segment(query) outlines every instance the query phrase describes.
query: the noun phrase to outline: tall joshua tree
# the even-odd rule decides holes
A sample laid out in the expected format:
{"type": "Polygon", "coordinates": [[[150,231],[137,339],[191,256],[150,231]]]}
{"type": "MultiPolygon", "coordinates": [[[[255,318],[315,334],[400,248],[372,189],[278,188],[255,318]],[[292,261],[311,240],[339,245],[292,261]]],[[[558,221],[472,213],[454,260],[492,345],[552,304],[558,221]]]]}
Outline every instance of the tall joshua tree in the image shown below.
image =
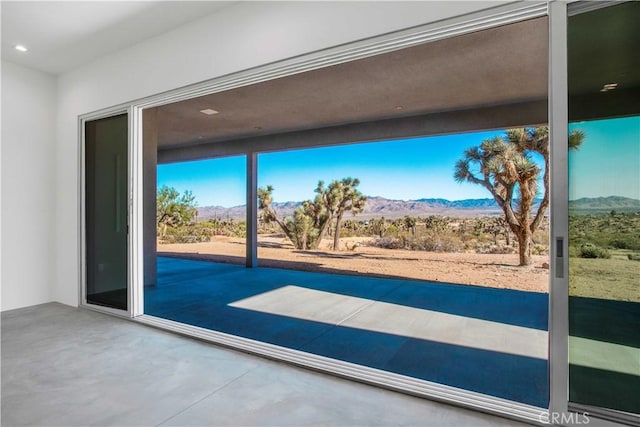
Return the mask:
{"type": "Polygon", "coordinates": [[[360,182],[357,178],[346,177],[339,181],[333,180],[322,194],[324,199],[328,201],[327,204],[335,219],[335,226],[333,250],[335,251],[339,250],[339,243],[340,231],[344,214],[349,211],[354,215],[363,211],[365,206],[366,198],[360,191],[356,189],[360,182]]]}
{"type": "MultiPolygon", "coordinates": [[[[539,228],[549,204],[549,136],[548,127],[508,129],[504,136],[487,139],[480,144],[465,151],[464,158],[458,161],[455,166],[454,179],[459,182],[466,181],[486,187],[503,211],[507,224],[518,240],[519,246],[519,264],[523,266],[531,264],[531,244],[533,233],[539,228]],[[544,159],[543,183],[544,193],[536,212],[532,215],[534,200],[538,190],[538,181],[541,170],[530,158],[532,152],[539,153],[544,159]],[[518,200],[514,197],[519,192],[518,200]]],[[[585,137],[582,131],[573,131],[569,137],[569,149],[578,149],[585,137]]]]}
{"type": "Polygon", "coordinates": [[[258,206],[262,211],[263,220],[267,223],[276,222],[288,238],[296,245],[296,240],[292,232],[284,222],[278,218],[277,214],[272,206],[273,198],[272,194],[274,190],[274,188],[271,184],[266,187],[262,187],[258,188],[258,206]]]}
{"type": "Polygon", "coordinates": [[[338,249],[339,234],[344,212],[351,211],[355,214],[362,211],[366,198],[356,188],[359,184],[359,179],[345,178],[339,181],[334,179],[327,187],[323,181],[319,181],[314,200],[306,200],[295,211],[293,217],[280,220],[272,206],[273,199],[272,195],[274,188],[270,186],[258,188],[259,207],[262,211],[263,218],[267,223],[276,222],[291,242],[299,249],[317,249],[334,219],[335,219],[334,249],[338,249]]]}
{"type": "Polygon", "coordinates": [[[403,219],[404,224],[407,229],[411,231],[412,236],[415,237],[416,235],[416,228],[417,222],[416,218],[412,216],[406,215],[403,219]]]}

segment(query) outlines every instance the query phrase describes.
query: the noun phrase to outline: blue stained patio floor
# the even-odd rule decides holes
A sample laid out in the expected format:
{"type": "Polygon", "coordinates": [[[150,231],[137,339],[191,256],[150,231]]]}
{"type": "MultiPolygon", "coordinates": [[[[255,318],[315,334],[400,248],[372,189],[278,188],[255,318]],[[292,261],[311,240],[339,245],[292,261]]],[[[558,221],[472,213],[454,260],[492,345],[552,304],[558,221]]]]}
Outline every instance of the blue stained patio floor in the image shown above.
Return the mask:
{"type": "Polygon", "coordinates": [[[145,314],[337,359],[540,407],[548,407],[548,369],[546,342],[548,315],[548,294],[407,280],[307,272],[270,268],[248,268],[238,265],[164,257],[158,257],[158,284],[145,289],[145,314]]]}

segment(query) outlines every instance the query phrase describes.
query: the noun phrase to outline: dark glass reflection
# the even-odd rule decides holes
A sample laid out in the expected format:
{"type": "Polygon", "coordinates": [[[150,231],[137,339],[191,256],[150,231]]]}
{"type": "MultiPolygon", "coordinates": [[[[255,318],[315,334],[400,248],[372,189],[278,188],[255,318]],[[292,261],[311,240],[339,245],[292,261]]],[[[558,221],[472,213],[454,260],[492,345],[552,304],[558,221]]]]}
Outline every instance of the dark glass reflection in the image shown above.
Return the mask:
{"type": "Polygon", "coordinates": [[[87,303],[99,305],[123,310],[127,310],[127,236],[128,232],[127,217],[127,181],[128,121],[126,114],[88,122],[85,127],[86,227],[86,295],[87,303]]]}

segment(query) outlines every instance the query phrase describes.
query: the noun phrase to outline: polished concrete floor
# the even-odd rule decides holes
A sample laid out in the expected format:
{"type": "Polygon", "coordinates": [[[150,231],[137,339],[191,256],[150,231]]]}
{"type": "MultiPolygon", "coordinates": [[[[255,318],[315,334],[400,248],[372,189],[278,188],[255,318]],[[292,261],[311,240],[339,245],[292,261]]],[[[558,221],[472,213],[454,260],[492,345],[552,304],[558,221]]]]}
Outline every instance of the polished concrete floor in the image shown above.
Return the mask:
{"type": "Polygon", "coordinates": [[[540,407],[546,407],[548,402],[547,323],[548,294],[407,280],[306,272],[269,268],[248,269],[238,265],[164,257],[158,257],[158,285],[145,288],[145,313],[159,317],[408,376],[540,407]]]}
{"type": "Polygon", "coordinates": [[[297,368],[178,336],[118,318],[53,303],[2,313],[2,426],[289,426],[312,425],[335,426],[411,425],[418,426],[525,426],[517,422],[368,386],[297,368]]]}

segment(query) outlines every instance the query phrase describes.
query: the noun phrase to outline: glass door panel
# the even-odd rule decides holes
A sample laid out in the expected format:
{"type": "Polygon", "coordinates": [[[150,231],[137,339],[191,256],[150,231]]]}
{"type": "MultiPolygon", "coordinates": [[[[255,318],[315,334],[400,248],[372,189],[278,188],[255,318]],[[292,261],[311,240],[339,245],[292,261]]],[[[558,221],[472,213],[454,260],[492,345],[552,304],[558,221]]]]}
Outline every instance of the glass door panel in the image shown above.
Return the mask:
{"type": "Polygon", "coordinates": [[[85,122],[85,188],[86,260],[86,303],[123,310],[127,310],[128,305],[127,278],[127,246],[128,223],[127,194],[128,144],[128,121],[127,114],[85,122]]]}
{"type": "Polygon", "coordinates": [[[569,101],[570,133],[580,132],[582,143],[569,152],[569,398],[572,404],[588,405],[590,413],[601,411],[623,421],[640,412],[640,104],[638,94],[640,89],[639,60],[637,53],[640,48],[640,3],[631,2],[570,16],[568,21],[569,101]]]}

